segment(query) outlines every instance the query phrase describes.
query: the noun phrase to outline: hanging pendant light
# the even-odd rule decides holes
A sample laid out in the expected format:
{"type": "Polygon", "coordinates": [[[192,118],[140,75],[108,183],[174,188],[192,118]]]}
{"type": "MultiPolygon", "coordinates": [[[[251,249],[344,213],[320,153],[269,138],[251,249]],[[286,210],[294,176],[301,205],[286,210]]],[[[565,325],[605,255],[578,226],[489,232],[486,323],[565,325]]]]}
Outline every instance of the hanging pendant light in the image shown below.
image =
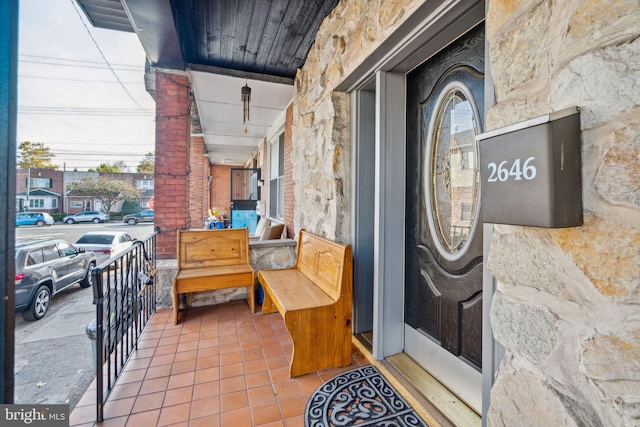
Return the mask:
{"type": "Polygon", "coordinates": [[[251,88],[247,85],[246,78],[245,80],[245,85],[241,89],[241,98],[243,105],[243,124],[250,120],[250,113],[249,111],[251,95],[251,88]]]}

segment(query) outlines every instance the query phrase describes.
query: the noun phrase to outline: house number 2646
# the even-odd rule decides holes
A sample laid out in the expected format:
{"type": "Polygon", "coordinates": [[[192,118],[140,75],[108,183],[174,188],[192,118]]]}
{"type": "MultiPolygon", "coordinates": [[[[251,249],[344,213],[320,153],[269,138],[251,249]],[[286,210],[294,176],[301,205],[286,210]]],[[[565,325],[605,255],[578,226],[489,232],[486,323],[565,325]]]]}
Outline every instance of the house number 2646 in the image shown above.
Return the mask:
{"type": "Polygon", "coordinates": [[[528,157],[521,165],[521,158],[515,159],[511,165],[508,165],[508,161],[503,161],[498,165],[492,162],[487,165],[490,172],[488,182],[495,182],[499,181],[504,182],[512,178],[516,181],[525,180],[531,180],[535,179],[537,171],[535,166],[532,163],[535,157],[528,157]]]}

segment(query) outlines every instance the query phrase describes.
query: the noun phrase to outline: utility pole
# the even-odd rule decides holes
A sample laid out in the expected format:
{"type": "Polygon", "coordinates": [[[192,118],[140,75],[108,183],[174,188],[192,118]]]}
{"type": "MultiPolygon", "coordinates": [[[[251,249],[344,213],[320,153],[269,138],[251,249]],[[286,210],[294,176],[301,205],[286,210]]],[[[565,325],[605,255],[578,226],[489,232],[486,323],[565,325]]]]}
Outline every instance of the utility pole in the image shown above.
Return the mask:
{"type": "Polygon", "coordinates": [[[27,212],[29,211],[30,193],[30,168],[31,167],[27,168],[27,174],[26,193],[26,198],[25,211],[27,212]]]}

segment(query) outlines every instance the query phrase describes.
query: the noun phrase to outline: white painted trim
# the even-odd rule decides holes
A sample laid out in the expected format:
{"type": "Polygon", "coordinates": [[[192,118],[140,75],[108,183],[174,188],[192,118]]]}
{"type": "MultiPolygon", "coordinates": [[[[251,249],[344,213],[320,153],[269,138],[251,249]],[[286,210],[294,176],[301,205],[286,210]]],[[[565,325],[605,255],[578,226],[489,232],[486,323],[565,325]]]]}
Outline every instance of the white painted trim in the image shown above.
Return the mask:
{"type": "Polygon", "coordinates": [[[275,138],[279,137],[279,136],[284,130],[286,119],[286,107],[280,114],[274,122],[270,129],[266,133],[265,137],[269,144],[271,144],[275,138]]]}
{"type": "Polygon", "coordinates": [[[404,290],[405,236],[406,154],[405,131],[406,127],[405,104],[405,96],[406,90],[405,75],[382,72],[376,74],[376,149],[375,172],[374,267],[374,316],[373,356],[379,359],[403,351],[402,326],[404,322],[404,290]]]}
{"type": "Polygon", "coordinates": [[[443,383],[455,394],[478,413],[482,412],[482,373],[478,371],[463,361],[452,356],[448,351],[413,328],[405,324],[404,333],[405,337],[405,350],[422,366],[429,370],[430,374],[443,383]],[[438,367],[432,371],[427,367],[438,367]]]}

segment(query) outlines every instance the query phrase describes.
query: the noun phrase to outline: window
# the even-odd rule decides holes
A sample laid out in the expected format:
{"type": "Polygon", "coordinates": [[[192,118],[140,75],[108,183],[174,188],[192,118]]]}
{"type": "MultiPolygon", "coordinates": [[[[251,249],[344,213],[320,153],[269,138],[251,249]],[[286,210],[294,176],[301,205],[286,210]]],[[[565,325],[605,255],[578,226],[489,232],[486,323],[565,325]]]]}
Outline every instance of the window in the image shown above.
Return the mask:
{"type": "Polygon", "coordinates": [[[52,180],[49,178],[31,178],[29,181],[29,186],[32,188],[52,188],[52,180]]]}
{"type": "Polygon", "coordinates": [[[44,208],[44,199],[30,199],[29,202],[29,207],[32,208],[44,208]]]}
{"type": "Polygon", "coordinates": [[[84,207],[84,203],[81,201],[70,201],[70,207],[73,208],[82,208],[84,207]]]}
{"type": "Polygon", "coordinates": [[[30,251],[27,257],[27,265],[35,265],[44,262],[44,260],[41,247],[40,248],[30,251]]]}
{"type": "Polygon", "coordinates": [[[270,147],[269,190],[269,213],[271,217],[283,220],[284,216],[284,133],[280,133],[277,139],[271,143],[270,147]]]}
{"type": "Polygon", "coordinates": [[[58,199],[51,199],[51,208],[53,209],[57,209],[58,207],[58,199]]]}
{"type": "Polygon", "coordinates": [[[75,248],[66,243],[58,243],[58,246],[61,254],[66,257],[76,255],[77,253],[75,248]]]}
{"type": "Polygon", "coordinates": [[[139,189],[153,189],[154,187],[154,181],[152,180],[140,180],[136,181],[136,188],[139,189]]]}
{"type": "Polygon", "coordinates": [[[52,246],[46,246],[43,248],[44,260],[46,261],[50,261],[54,260],[59,259],[59,254],[56,246],[54,245],[50,245],[52,246]]]}
{"type": "Polygon", "coordinates": [[[478,131],[477,125],[478,121],[476,104],[469,89],[462,82],[453,82],[445,86],[436,102],[436,112],[431,121],[428,133],[430,150],[424,165],[428,170],[424,172],[426,196],[428,202],[427,213],[438,250],[446,259],[456,259],[466,252],[472,234],[472,230],[478,219],[479,187],[479,177],[477,161],[477,144],[474,138],[478,131]]]}

